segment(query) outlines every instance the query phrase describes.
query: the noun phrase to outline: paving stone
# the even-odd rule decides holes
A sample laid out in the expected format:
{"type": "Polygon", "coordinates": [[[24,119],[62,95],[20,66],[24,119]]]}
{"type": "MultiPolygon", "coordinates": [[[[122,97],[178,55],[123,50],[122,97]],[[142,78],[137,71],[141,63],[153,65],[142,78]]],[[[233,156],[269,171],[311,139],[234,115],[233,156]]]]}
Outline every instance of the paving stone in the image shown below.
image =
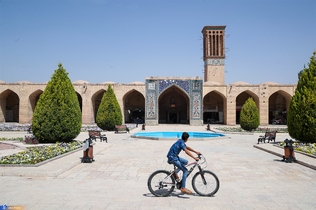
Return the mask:
{"type": "MultiPolygon", "coordinates": [[[[82,149],[69,155],[37,167],[0,167],[0,184],[2,192],[0,198],[0,205],[4,203],[8,205],[20,205],[30,209],[143,209],[240,209],[315,209],[316,203],[316,170],[297,163],[286,163],[280,160],[284,150],[269,144],[257,144],[258,134],[247,135],[239,134],[227,134],[227,138],[202,141],[188,141],[188,145],[203,153],[207,160],[207,168],[217,174],[220,180],[220,190],[212,197],[203,197],[196,195],[183,195],[179,190],[175,190],[170,197],[158,198],[150,193],[147,187],[147,180],[150,174],[159,169],[173,170],[172,166],[166,162],[166,154],[173,141],[134,139],[129,137],[135,132],[140,131],[140,127],[126,134],[115,134],[111,132],[106,132],[109,143],[97,142],[93,145],[95,162],[91,163],[81,163],[80,158],[83,154],[82,149]]],[[[191,131],[205,131],[205,126],[166,126],[160,125],[158,126],[146,126],[146,131],[166,131],[170,130],[191,131]]],[[[316,166],[315,159],[296,154],[297,159],[316,166]]],[[[289,138],[288,134],[277,133],[277,142],[289,138]]],[[[77,138],[84,141],[88,136],[87,132],[83,132],[77,138]]],[[[192,174],[187,180],[187,187],[193,190],[191,184],[192,174]]],[[[0,138],[14,133],[9,132],[4,133],[0,132],[0,138]]],[[[187,158],[191,163],[191,158],[181,153],[181,156],[187,158]]],[[[13,134],[18,135],[23,133],[13,134]]]]}

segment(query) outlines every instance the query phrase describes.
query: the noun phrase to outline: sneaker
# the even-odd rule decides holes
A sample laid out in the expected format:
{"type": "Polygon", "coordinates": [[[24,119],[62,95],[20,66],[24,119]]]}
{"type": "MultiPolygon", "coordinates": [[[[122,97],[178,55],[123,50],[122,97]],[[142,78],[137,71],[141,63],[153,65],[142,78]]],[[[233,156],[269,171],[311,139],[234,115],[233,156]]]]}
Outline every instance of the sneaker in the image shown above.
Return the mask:
{"type": "Polygon", "coordinates": [[[190,190],[186,188],[182,188],[181,191],[182,193],[187,194],[192,194],[192,190],[191,192],[190,190]]]}
{"type": "Polygon", "coordinates": [[[173,173],[173,176],[178,182],[180,179],[177,173],[173,173]]]}

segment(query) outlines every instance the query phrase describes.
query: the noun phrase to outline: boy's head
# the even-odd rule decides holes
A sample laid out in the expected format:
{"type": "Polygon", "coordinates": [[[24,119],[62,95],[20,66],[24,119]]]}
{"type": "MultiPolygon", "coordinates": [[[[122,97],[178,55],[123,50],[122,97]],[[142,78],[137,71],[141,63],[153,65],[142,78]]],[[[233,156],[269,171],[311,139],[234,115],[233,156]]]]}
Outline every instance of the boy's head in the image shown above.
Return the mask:
{"type": "Polygon", "coordinates": [[[186,132],[183,132],[182,135],[181,139],[185,141],[186,142],[188,140],[189,136],[190,135],[186,132]]]}

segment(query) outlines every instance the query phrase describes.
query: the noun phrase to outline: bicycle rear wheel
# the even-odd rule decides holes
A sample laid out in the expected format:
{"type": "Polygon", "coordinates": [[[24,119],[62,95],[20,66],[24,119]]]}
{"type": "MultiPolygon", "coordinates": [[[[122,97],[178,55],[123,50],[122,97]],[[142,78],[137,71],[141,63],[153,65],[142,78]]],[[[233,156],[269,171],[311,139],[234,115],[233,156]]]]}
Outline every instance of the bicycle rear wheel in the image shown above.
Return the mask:
{"type": "Polygon", "coordinates": [[[149,191],[154,195],[158,197],[163,197],[167,196],[171,194],[175,187],[175,180],[173,177],[168,175],[172,174],[168,171],[164,170],[159,170],[157,171],[156,171],[149,176],[147,184],[149,191]]]}
{"type": "Polygon", "coordinates": [[[192,179],[192,186],[195,192],[202,196],[212,196],[218,191],[220,183],[218,178],[213,172],[206,170],[204,170],[202,175],[201,172],[199,172],[194,175],[192,179]]]}

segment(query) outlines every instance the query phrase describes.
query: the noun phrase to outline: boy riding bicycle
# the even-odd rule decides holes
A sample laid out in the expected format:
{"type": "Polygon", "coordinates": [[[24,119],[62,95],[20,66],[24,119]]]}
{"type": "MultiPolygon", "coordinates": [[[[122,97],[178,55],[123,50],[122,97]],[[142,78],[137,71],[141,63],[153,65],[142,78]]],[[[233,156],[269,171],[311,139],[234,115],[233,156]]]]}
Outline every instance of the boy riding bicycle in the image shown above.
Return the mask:
{"type": "MultiPolygon", "coordinates": [[[[171,147],[167,155],[169,165],[170,164],[172,164],[177,167],[181,170],[183,171],[183,175],[181,187],[181,192],[187,194],[193,194],[190,190],[185,187],[186,185],[186,180],[188,173],[188,171],[186,167],[185,167],[188,163],[189,162],[185,159],[178,156],[182,149],[183,150],[184,150],[187,155],[198,161],[199,159],[198,157],[194,157],[191,152],[193,152],[197,154],[198,155],[202,153],[196,151],[190,147],[185,144],[188,141],[189,135],[187,132],[183,132],[182,135],[181,139],[177,140],[171,147]]],[[[177,174],[174,174],[175,178],[177,178],[177,174]]]]}

